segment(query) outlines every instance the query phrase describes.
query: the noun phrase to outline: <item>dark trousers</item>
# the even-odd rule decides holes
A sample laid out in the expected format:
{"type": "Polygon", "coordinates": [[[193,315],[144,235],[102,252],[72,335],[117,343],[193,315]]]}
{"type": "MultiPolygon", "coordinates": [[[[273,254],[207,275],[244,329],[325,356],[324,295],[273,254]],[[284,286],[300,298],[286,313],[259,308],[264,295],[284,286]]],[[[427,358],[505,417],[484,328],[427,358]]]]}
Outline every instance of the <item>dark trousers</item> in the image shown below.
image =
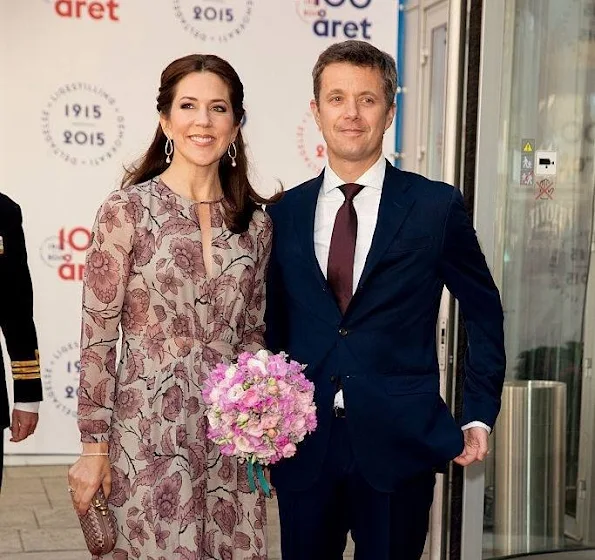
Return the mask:
{"type": "Polygon", "coordinates": [[[304,491],[294,492],[277,489],[281,528],[281,547],[283,560],[342,560],[349,530],[355,545],[355,560],[419,560],[423,552],[429,521],[429,513],[432,501],[435,476],[432,472],[407,480],[393,493],[378,492],[366,482],[355,463],[345,419],[334,418],[327,456],[320,477],[312,487],[304,491]]]}

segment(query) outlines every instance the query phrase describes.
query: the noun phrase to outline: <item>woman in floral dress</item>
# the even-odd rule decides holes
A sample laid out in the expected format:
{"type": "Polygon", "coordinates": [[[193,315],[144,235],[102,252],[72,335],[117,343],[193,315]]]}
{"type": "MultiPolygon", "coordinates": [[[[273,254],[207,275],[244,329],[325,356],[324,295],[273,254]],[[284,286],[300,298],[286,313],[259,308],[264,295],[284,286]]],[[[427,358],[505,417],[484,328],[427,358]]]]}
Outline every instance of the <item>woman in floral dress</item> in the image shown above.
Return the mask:
{"type": "Polygon", "coordinates": [[[139,164],[125,176],[122,188],[112,193],[98,211],[87,259],[83,293],[82,348],[78,411],[83,453],[68,475],[76,510],[85,513],[95,491],[102,485],[117,520],[119,532],[116,549],[105,558],[161,560],[253,560],[266,559],[264,496],[250,493],[245,466],[221,454],[206,438],[207,423],[200,387],[211,368],[221,360],[233,360],[241,350],[256,351],[263,347],[264,282],[271,246],[271,222],[257,204],[269,202],[257,195],[250,185],[240,123],[243,116],[243,85],[230,64],[213,55],[192,55],[172,62],[163,72],[157,107],[161,120],[153,142],[139,164]],[[122,332],[121,358],[116,366],[116,348],[120,328],[122,332]]]}

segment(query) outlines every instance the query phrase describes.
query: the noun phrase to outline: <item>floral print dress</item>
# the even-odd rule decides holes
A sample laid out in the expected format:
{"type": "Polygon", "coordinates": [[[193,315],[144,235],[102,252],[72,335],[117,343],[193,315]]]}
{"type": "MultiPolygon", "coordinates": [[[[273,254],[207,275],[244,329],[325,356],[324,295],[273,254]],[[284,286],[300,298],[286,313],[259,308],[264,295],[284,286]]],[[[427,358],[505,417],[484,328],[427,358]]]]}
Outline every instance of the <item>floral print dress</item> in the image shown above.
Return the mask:
{"type": "Polygon", "coordinates": [[[267,214],[257,209],[246,233],[234,234],[224,226],[222,202],[199,203],[177,195],[158,178],[113,192],[99,209],[87,258],[84,284],[79,403],[79,426],[82,442],[108,442],[113,484],[109,504],[116,517],[120,535],[114,551],[103,558],[161,560],[266,560],[264,496],[249,492],[246,469],[233,458],[223,457],[206,436],[207,424],[201,386],[210,369],[220,360],[232,360],[242,351],[256,351],[263,347],[265,292],[265,274],[271,247],[272,226],[267,214]],[[121,357],[116,367],[116,350],[120,326],[122,334],[121,357]]]}

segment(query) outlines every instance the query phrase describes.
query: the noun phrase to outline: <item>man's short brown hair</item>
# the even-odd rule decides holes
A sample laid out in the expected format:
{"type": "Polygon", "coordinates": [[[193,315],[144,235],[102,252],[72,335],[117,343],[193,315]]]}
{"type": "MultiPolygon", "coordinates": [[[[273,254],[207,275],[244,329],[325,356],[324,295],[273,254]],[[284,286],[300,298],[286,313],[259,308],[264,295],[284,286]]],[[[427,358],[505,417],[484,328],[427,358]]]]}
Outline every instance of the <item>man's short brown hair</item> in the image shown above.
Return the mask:
{"type": "Polygon", "coordinates": [[[313,79],[314,97],[318,104],[323,70],[329,65],[335,63],[348,63],[357,66],[375,68],[379,70],[383,79],[385,98],[388,107],[393,105],[397,87],[397,76],[395,60],[391,55],[378,49],[365,41],[353,40],[349,40],[334,44],[321,53],[313,69],[312,75],[313,79]]]}

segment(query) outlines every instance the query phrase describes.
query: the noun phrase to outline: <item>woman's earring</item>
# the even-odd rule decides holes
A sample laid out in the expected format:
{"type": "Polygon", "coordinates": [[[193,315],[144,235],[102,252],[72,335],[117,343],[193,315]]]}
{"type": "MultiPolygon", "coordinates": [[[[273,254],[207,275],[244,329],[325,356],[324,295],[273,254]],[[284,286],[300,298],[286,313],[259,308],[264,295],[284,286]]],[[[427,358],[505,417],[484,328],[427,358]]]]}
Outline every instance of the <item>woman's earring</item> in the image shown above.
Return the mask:
{"type": "Polygon", "coordinates": [[[173,141],[171,138],[167,138],[165,145],[166,163],[169,164],[171,163],[171,155],[173,154],[174,148],[173,141]]]}
{"type": "Polygon", "coordinates": [[[231,162],[232,167],[236,167],[237,148],[234,142],[232,142],[228,147],[228,148],[227,152],[230,158],[232,163],[231,162]],[[232,147],[233,149],[233,156],[232,153],[232,147]]]}

